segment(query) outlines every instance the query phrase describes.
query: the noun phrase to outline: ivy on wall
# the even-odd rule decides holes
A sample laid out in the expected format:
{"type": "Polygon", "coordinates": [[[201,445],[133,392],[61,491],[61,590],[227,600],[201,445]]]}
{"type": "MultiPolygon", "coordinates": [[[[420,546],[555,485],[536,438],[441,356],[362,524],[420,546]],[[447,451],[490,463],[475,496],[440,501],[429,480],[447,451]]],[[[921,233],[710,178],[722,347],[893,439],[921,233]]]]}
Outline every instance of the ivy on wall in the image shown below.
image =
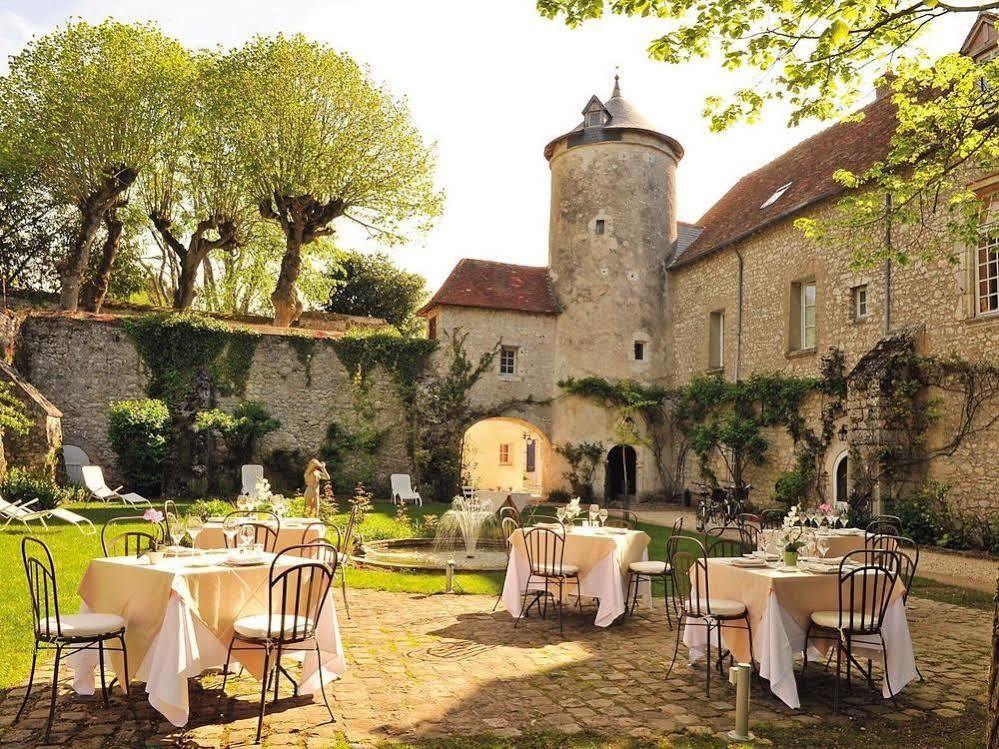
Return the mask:
{"type": "Polygon", "coordinates": [[[404,403],[411,404],[416,392],[417,384],[426,371],[431,355],[437,348],[437,342],[429,339],[415,338],[405,338],[395,335],[379,333],[375,334],[348,336],[331,342],[335,353],[352,378],[359,378],[363,382],[368,374],[380,366],[391,376],[404,403]]]}
{"type": "Polygon", "coordinates": [[[160,398],[172,406],[182,401],[191,390],[197,376],[207,374],[213,386],[223,395],[242,394],[245,390],[255,350],[261,334],[246,330],[234,330],[222,322],[211,318],[188,314],[166,314],[136,317],[125,320],[123,326],[126,333],[133,339],[140,357],[152,375],[146,393],[152,398],[160,398]]]}

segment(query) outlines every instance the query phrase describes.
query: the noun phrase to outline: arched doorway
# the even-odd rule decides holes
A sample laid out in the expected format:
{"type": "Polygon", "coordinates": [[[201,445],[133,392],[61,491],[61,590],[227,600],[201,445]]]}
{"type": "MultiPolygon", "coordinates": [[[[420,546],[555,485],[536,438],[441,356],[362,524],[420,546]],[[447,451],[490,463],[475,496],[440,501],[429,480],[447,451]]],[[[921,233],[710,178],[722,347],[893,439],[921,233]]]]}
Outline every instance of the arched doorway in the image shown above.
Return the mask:
{"type": "Polygon", "coordinates": [[[524,420],[507,417],[494,417],[477,422],[467,429],[464,436],[462,454],[462,480],[479,489],[539,493],[543,485],[548,449],[548,440],[538,428],[524,420]]]}
{"type": "Polygon", "coordinates": [[[608,499],[626,498],[635,496],[637,492],[637,455],[634,447],[627,445],[616,445],[608,452],[605,471],[605,494],[608,499]]]}
{"type": "Polygon", "coordinates": [[[844,502],[848,501],[849,493],[849,460],[848,453],[844,453],[836,462],[833,474],[834,478],[834,483],[833,490],[834,500],[838,502],[844,502]]]}

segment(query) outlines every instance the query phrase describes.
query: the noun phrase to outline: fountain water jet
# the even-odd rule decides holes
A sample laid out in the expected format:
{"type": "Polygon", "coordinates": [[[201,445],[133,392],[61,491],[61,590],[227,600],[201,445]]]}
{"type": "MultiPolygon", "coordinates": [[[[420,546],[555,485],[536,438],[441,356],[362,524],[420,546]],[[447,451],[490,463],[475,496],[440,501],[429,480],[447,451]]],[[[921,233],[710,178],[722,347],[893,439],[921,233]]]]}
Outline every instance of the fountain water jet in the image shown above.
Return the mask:
{"type": "Polygon", "coordinates": [[[434,544],[435,551],[445,548],[458,548],[460,542],[469,558],[473,558],[480,538],[495,528],[497,523],[497,517],[490,501],[476,498],[454,497],[451,509],[444,513],[438,523],[434,544]]]}

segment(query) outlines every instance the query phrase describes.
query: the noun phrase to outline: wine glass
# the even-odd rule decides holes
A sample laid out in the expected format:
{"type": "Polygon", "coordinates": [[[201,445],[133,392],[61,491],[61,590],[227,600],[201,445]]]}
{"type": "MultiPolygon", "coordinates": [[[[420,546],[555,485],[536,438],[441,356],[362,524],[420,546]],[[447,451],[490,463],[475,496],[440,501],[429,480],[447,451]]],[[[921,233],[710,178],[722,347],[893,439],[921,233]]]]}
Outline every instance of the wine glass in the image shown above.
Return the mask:
{"type": "Polygon", "coordinates": [[[564,525],[566,519],[567,513],[566,508],[560,507],[556,509],[556,516],[559,521],[564,525]]]}
{"type": "Polygon", "coordinates": [[[609,511],[605,508],[600,508],[598,515],[599,517],[601,527],[603,527],[607,520],[609,516],[609,511]]]}
{"type": "Polygon", "coordinates": [[[829,540],[828,536],[824,535],[817,536],[817,547],[819,555],[823,558],[825,558],[828,552],[830,547],[829,540]]]}
{"type": "Polygon", "coordinates": [[[175,515],[169,522],[169,533],[175,549],[175,555],[180,556],[179,546],[186,533],[186,524],[184,519],[175,515]]]}
{"type": "Polygon", "coordinates": [[[241,552],[244,552],[251,549],[256,539],[256,535],[255,528],[249,524],[243,524],[239,527],[238,536],[238,546],[241,552]]]}
{"type": "Polygon", "coordinates": [[[198,536],[204,528],[204,521],[199,515],[191,515],[186,518],[186,526],[187,532],[191,539],[193,548],[196,548],[196,541],[198,536]]]}
{"type": "Polygon", "coordinates": [[[235,540],[240,528],[239,519],[235,516],[230,515],[223,520],[222,531],[227,542],[226,546],[227,550],[235,547],[235,540]]]}
{"type": "Polygon", "coordinates": [[[588,510],[589,520],[590,526],[595,526],[598,516],[600,508],[598,504],[590,504],[588,510]]]}

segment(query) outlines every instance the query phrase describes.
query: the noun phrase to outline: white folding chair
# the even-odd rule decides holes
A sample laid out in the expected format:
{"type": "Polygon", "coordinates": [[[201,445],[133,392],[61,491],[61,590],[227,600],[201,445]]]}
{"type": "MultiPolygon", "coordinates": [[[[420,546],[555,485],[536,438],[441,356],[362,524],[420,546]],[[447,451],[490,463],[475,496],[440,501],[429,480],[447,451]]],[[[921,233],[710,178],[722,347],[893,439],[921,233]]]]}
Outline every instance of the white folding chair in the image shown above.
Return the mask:
{"type": "Polygon", "coordinates": [[[264,470],[262,465],[252,464],[248,464],[241,467],[241,494],[259,499],[257,495],[257,483],[264,478],[264,470]]]}
{"type": "Polygon", "coordinates": [[[120,500],[124,503],[132,506],[143,505],[153,506],[149,500],[134,492],[123,494],[119,493],[122,485],[113,490],[108,487],[105,481],[102,470],[99,466],[89,465],[81,468],[84,484],[94,498],[105,502],[120,500]]]}
{"type": "Polygon", "coordinates": [[[29,522],[36,520],[41,523],[44,528],[49,529],[45,518],[55,518],[74,525],[85,535],[95,535],[97,531],[91,520],[85,517],[64,508],[56,508],[48,510],[34,510],[30,507],[38,502],[37,498],[22,504],[11,503],[0,496],[0,517],[5,518],[4,529],[13,521],[21,522],[26,528],[30,527],[29,522]]]}

